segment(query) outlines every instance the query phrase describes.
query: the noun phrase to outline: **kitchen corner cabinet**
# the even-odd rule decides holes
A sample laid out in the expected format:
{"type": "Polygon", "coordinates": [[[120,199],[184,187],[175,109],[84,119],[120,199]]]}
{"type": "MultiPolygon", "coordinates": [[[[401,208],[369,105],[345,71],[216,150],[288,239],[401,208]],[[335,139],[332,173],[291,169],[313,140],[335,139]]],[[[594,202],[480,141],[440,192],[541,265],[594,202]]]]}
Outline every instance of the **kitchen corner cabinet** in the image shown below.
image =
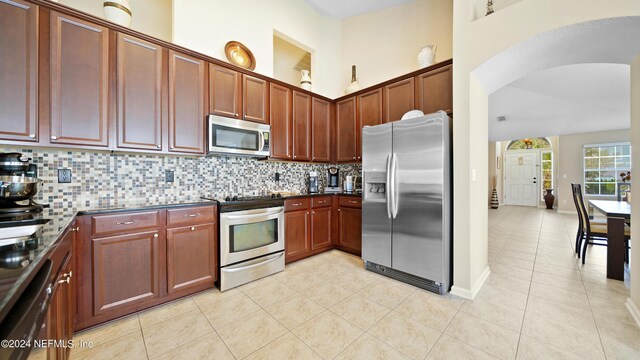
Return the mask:
{"type": "Polygon", "coordinates": [[[453,105],[452,94],[452,65],[448,65],[429,72],[421,74],[415,77],[416,108],[427,114],[442,110],[451,114],[453,105]]]}
{"type": "Polygon", "coordinates": [[[272,83],[270,85],[270,137],[270,158],[288,160],[292,159],[292,127],[291,114],[292,90],[287,87],[272,83]]]}
{"type": "Polygon", "coordinates": [[[288,263],[295,261],[329,250],[333,248],[332,195],[324,196],[303,197],[285,200],[285,262],[288,263]]]}
{"type": "Polygon", "coordinates": [[[361,162],[362,156],[362,128],[365,126],[375,126],[383,123],[383,91],[382,87],[377,89],[373,90],[357,96],[357,107],[358,111],[357,122],[358,123],[356,136],[357,150],[357,160],[361,162]]]}
{"type": "Polygon", "coordinates": [[[362,229],[361,224],[362,220],[361,199],[356,197],[340,196],[339,199],[339,207],[337,211],[338,229],[337,247],[344,250],[359,256],[361,255],[362,229]]]}
{"type": "Polygon", "coordinates": [[[56,144],[79,145],[105,147],[109,146],[108,139],[109,48],[108,29],[104,27],[51,11],[49,22],[50,22],[49,37],[41,36],[41,41],[48,40],[50,57],[41,64],[40,72],[43,80],[48,75],[50,93],[46,92],[40,94],[40,102],[50,97],[49,110],[49,143],[56,144]]]}
{"type": "Polygon", "coordinates": [[[123,34],[118,34],[117,45],[117,146],[123,148],[162,151],[162,103],[163,57],[163,49],[157,45],[123,34]]]}
{"type": "Polygon", "coordinates": [[[0,110],[0,140],[38,141],[37,93],[38,85],[37,71],[38,61],[38,6],[21,0],[13,0],[11,1],[0,1],[0,61],[0,73],[2,77],[0,84],[0,110]]]}
{"type": "Polygon", "coordinates": [[[207,101],[206,84],[206,62],[174,51],[169,51],[169,77],[168,81],[169,87],[169,125],[168,129],[169,137],[169,151],[198,154],[205,154],[206,114],[207,110],[206,105],[207,101]]]}
{"type": "Polygon", "coordinates": [[[312,126],[311,107],[312,103],[310,95],[293,90],[292,110],[293,122],[293,159],[297,161],[311,161],[311,146],[312,126]]]}
{"type": "Polygon", "coordinates": [[[388,122],[400,120],[405,113],[411,110],[415,109],[415,91],[414,78],[404,79],[388,85],[383,88],[384,122],[388,122]]]}
{"type": "Polygon", "coordinates": [[[314,162],[331,162],[332,134],[332,113],[333,109],[332,104],[328,101],[313,97],[312,100],[312,113],[311,117],[312,129],[311,150],[312,160],[314,162]]]}
{"type": "Polygon", "coordinates": [[[357,158],[357,143],[356,136],[358,129],[356,118],[356,97],[351,97],[336,103],[336,138],[335,140],[336,162],[354,162],[357,158]]]}

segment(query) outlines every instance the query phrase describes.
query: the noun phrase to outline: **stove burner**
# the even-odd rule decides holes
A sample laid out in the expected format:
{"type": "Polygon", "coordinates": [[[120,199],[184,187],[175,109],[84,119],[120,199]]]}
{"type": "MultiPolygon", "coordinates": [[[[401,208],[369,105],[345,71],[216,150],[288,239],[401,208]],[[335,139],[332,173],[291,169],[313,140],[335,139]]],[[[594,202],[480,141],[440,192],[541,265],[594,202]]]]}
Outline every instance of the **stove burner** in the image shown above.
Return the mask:
{"type": "Polygon", "coordinates": [[[279,194],[272,194],[268,196],[251,196],[239,197],[236,195],[232,196],[234,197],[227,196],[224,200],[228,202],[231,201],[235,202],[252,201],[267,200],[274,199],[278,199],[282,198],[282,195],[278,193],[279,194]]]}
{"type": "Polygon", "coordinates": [[[34,213],[41,212],[44,207],[48,207],[48,205],[44,205],[38,204],[29,199],[28,204],[19,204],[15,202],[0,202],[0,214],[30,213],[34,213]]]}

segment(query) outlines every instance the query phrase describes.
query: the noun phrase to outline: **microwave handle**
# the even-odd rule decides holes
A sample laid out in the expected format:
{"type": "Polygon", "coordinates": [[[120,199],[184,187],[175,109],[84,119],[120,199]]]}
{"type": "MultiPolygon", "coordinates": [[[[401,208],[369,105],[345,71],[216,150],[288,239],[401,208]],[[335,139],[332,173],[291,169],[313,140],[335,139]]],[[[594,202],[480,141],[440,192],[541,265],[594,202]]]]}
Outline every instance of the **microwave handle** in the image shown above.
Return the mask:
{"type": "Polygon", "coordinates": [[[258,131],[260,140],[260,146],[258,150],[259,151],[263,151],[264,147],[265,140],[264,135],[262,131],[258,131]]]}

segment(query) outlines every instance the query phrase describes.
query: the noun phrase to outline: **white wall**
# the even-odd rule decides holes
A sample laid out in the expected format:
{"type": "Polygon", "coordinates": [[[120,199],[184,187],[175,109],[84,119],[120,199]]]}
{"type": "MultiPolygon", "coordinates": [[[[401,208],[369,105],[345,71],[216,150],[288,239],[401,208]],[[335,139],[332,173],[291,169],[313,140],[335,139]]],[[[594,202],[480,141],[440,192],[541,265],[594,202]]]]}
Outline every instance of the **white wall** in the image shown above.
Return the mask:
{"type": "MultiPolygon", "coordinates": [[[[632,159],[632,169],[640,169],[640,53],[634,59],[631,65],[631,121],[632,159]]],[[[640,277],[635,272],[631,278],[630,297],[627,301],[626,306],[640,328],[640,277]]],[[[640,216],[633,216],[631,219],[631,239],[640,239],[640,216]]],[[[631,246],[630,263],[635,264],[640,264],[640,246],[631,246]]],[[[640,209],[640,194],[633,194],[631,207],[635,209],[640,209]]]]}
{"type": "MultiPolygon", "coordinates": [[[[273,59],[273,76],[274,78],[295,86],[300,86],[301,75],[300,71],[296,70],[296,67],[299,62],[308,52],[305,50],[275,35],[273,39],[274,44],[273,59]]],[[[312,78],[315,74],[311,74],[312,78]]]]}
{"type": "Polygon", "coordinates": [[[235,1],[213,0],[173,0],[174,31],[173,38],[175,43],[216,58],[225,61],[224,46],[228,41],[236,40],[246,45],[254,53],[257,64],[255,72],[268,76],[273,77],[273,39],[274,31],[284,34],[302,44],[308,49],[313,49],[312,70],[313,91],[325,96],[336,97],[342,93],[340,89],[340,57],[341,31],[340,20],[321,14],[301,0],[255,0],[235,1]]]}
{"type": "MultiPolygon", "coordinates": [[[[630,130],[618,130],[614,131],[599,132],[560,136],[559,173],[557,198],[558,204],[558,210],[565,211],[575,212],[575,207],[570,189],[570,183],[576,183],[583,184],[583,145],[590,144],[621,142],[629,142],[631,138],[630,130]]],[[[607,197],[598,197],[602,199],[607,197]]],[[[610,198],[615,200],[615,197],[610,198]]]]}
{"type": "Polygon", "coordinates": [[[422,46],[430,44],[437,44],[436,62],[452,58],[452,22],[453,0],[417,0],[405,4],[345,19],[342,22],[342,36],[340,82],[340,88],[344,91],[351,79],[351,65],[357,65],[358,83],[364,88],[418,69],[417,56],[422,46]]]}
{"type": "MultiPolygon", "coordinates": [[[[151,36],[170,42],[172,39],[172,0],[131,0],[130,3],[132,14],[131,28],[151,36]]],[[[59,3],[74,8],[92,15],[104,18],[103,4],[103,0],[59,0],[59,3]]]]}

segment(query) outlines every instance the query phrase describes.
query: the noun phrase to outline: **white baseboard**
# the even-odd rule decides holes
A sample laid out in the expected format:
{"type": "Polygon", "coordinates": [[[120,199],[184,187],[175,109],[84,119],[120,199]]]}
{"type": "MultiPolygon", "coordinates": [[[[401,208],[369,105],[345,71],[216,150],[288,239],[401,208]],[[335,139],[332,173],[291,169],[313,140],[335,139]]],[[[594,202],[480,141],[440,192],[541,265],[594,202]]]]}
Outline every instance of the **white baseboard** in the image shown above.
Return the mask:
{"type": "Polygon", "coordinates": [[[482,273],[473,286],[469,289],[461,288],[454,285],[451,290],[451,294],[470,300],[474,299],[488,278],[490,274],[490,269],[488,265],[482,273]]]}
{"type": "Polygon", "coordinates": [[[640,310],[634,301],[630,298],[628,298],[625,304],[632,317],[633,317],[635,321],[637,326],[640,327],[640,310]]]}

